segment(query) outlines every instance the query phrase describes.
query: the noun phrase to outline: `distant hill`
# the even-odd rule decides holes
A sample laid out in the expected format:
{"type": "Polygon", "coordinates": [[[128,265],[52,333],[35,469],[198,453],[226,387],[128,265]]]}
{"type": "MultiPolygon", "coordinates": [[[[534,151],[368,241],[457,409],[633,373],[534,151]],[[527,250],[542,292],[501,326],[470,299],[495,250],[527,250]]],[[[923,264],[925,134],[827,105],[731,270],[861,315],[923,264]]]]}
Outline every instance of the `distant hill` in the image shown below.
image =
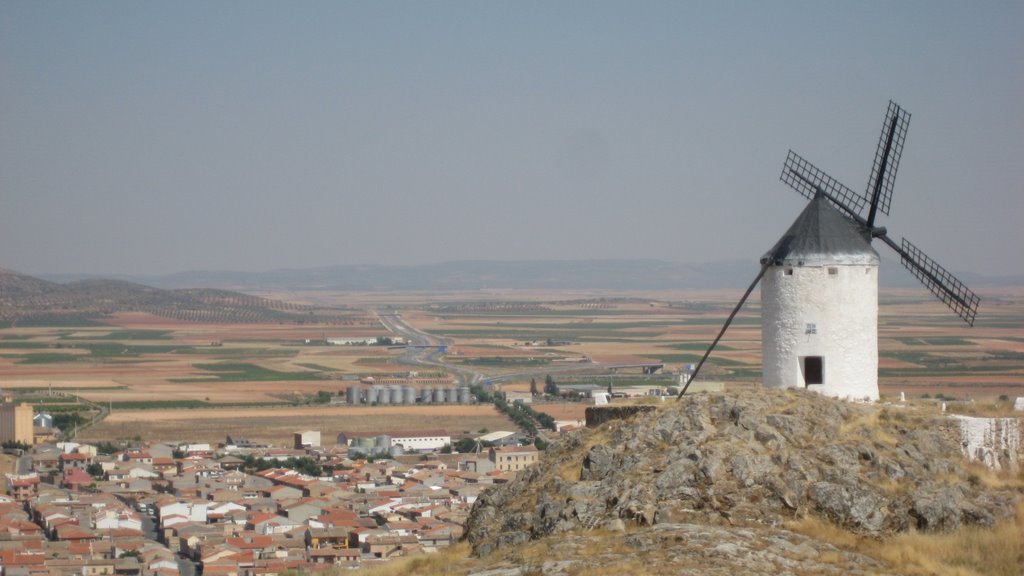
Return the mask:
{"type": "Polygon", "coordinates": [[[119,312],[138,311],[174,319],[204,322],[263,322],[267,321],[344,324],[356,321],[362,313],[339,308],[321,309],[257,297],[237,292],[208,288],[162,289],[123,280],[99,279],[85,279],[64,283],[52,282],[0,268],[0,326],[25,325],[87,325],[101,323],[106,316],[119,312]]]}
{"type": "Polygon", "coordinates": [[[12,299],[36,296],[54,292],[60,289],[61,285],[6,269],[0,268],[0,304],[6,303],[7,299],[12,299]]]}
{"type": "MultiPolygon", "coordinates": [[[[238,290],[299,289],[318,289],[344,291],[446,291],[492,289],[576,289],[649,290],[680,288],[716,288],[747,284],[757,269],[747,262],[722,262],[697,265],[651,260],[486,261],[472,260],[414,265],[346,265],[301,269],[285,269],[260,272],[212,271],[194,271],[158,276],[122,278],[165,288],[196,287],[217,287],[238,290]]],[[[82,278],[82,275],[49,275],[48,279],[67,281],[82,278]]]]}
{"type": "MultiPolygon", "coordinates": [[[[461,260],[457,261],[413,265],[349,264],[327,266],[323,268],[278,270],[265,272],[235,272],[213,271],[187,272],[163,276],[123,278],[165,288],[198,287],[217,287],[237,290],[256,289],[320,288],[339,291],[398,290],[423,290],[432,291],[498,289],[577,289],[586,288],[616,290],[663,289],[684,287],[709,288],[724,286],[723,279],[736,276],[749,265],[741,262],[727,262],[698,265],[652,260],[461,260]]],[[[76,280],[82,276],[49,276],[51,280],[76,280]]]]}
{"type": "MultiPolygon", "coordinates": [[[[343,265],[315,268],[274,270],[261,272],[195,271],[158,276],[120,278],[168,289],[190,287],[213,287],[237,290],[318,289],[339,291],[447,291],[493,289],[581,289],[640,290],[745,288],[757,273],[758,261],[723,261],[698,264],[688,264],[654,260],[573,260],[499,261],[471,260],[405,266],[385,265],[343,265]]],[[[917,281],[896,261],[883,259],[881,273],[883,287],[917,287],[917,281]]],[[[1024,277],[987,277],[970,274],[957,274],[969,285],[1024,285],[1024,277]]],[[[81,275],[52,276],[47,279],[66,281],[81,279],[81,275]]]]}

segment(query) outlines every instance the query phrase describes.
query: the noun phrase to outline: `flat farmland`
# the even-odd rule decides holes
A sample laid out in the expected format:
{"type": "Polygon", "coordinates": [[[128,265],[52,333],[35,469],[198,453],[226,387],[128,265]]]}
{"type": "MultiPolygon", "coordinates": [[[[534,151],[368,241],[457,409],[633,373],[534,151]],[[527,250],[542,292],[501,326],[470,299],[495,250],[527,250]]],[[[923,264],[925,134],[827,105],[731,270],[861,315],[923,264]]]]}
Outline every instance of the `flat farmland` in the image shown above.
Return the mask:
{"type": "Polygon", "coordinates": [[[551,415],[556,421],[577,421],[581,423],[585,422],[585,410],[592,404],[574,402],[542,403],[538,402],[531,405],[537,411],[551,415]]]}
{"type": "MultiPolygon", "coordinates": [[[[403,375],[411,370],[437,375],[445,367],[401,365],[403,351],[381,346],[329,346],[318,344],[324,338],[374,338],[392,335],[371,320],[348,326],[206,323],[172,320],[141,313],[122,313],[109,318],[109,326],[69,328],[14,327],[0,330],[0,388],[37,394],[70,393],[114,408],[107,420],[84,433],[92,439],[139,435],[148,438],[219,442],[228,434],[282,443],[296,430],[319,429],[325,434],[440,429],[456,433],[513,428],[512,423],[487,406],[331,407],[306,405],[320,393],[338,394],[357,378],[403,375]]],[[[395,310],[411,326],[443,338],[449,345],[443,363],[487,377],[507,376],[506,389],[525,391],[532,376],[542,385],[546,373],[561,381],[593,380],[604,383],[612,365],[661,364],[673,372],[699,360],[741,294],[735,290],[698,292],[501,291],[430,294],[420,293],[340,294],[294,291],[286,295],[303,304],[343,305],[372,320],[373,309],[395,310]]],[[[923,290],[888,290],[881,293],[879,337],[879,379],[883,396],[909,395],[983,399],[1024,394],[1024,288],[980,289],[982,303],[975,327],[967,327],[923,290]]],[[[756,291],[703,369],[702,376],[742,387],[760,382],[760,308],[756,291]]],[[[560,420],[580,419],[585,405],[553,404],[541,409],[560,420]]],[[[645,378],[638,367],[615,369],[614,380],[636,381],[645,378]]]]}
{"type": "Polygon", "coordinates": [[[966,326],[940,303],[917,290],[884,291],[880,294],[879,343],[879,381],[882,394],[894,397],[901,391],[910,396],[939,395],[960,399],[990,399],[1005,395],[1009,397],[1024,396],[1024,288],[982,289],[977,290],[982,299],[978,317],[973,327],[966,326]]]}
{"type": "Polygon", "coordinates": [[[325,447],[333,445],[336,435],[341,432],[351,435],[389,434],[442,431],[454,437],[475,434],[480,430],[515,430],[514,424],[490,405],[461,406],[313,407],[249,408],[210,408],[186,410],[116,410],[102,422],[79,436],[84,440],[99,440],[139,436],[145,439],[156,439],[198,442],[223,442],[228,435],[281,445],[290,445],[294,431],[320,430],[325,447]]]}
{"type": "Polygon", "coordinates": [[[111,319],[108,327],[7,329],[0,331],[0,373],[3,387],[11,389],[41,389],[73,393],[95,402],[130,402],[190,400],[214,403],[262,403],[287,401],[287,395],[314,394],[322,390],[334,393],[344,389],[343,377],[389,374],[406,369],[391,363],[397,353],[381,346],[329,346],[306,344],[324,338],[373,338],[389,335],[382,327],[323,328],[272,324],[207,324],[170,320],[145,314],[120,314],[111,319]]]}
{"type": "MultiPolygon", "coordinates": [[[[531,372],[543,378],[545,369],[563,374],[568,360],[586,356],[593,364],[579,368],[593,373],[603,365],[638,363],[662,363],[676,372],[685,364],[698,362],[739,296],[739,292],[717,291],[713,292],[660,292],[625,294],[579,293],[570,298],[558,293],[514,293],[492,301],[450,299],[404,313],[407,320],[415,326],[448,339],[454,356],[449,359],[494,375],[531,372]]],[[[912,396],[941,395],[954,398],[990,399],[1000,396],[1024,396],[1024,288],[978,288],[982,303],[975,326],[969,327],[922,289],[881,290],[879,321],[879,379],[882,396],[895,397],[901,390],[912,396]]],[[[756,291],[701,371],[704,376],[744,385],[759,383],[761,358],[760,305],[756,291]]],[[[510,389],[523,390],[527,378],[513,382],[510,389]]]]}
{"type": "MultiPolygon", "coordinates": [[[[571,300],[557,299],[555,294],[537,295],[537,301],[517,306],[486,305],[469,303],[439,305],[429,309],[405,313],[405,318],[415,326],[448,339],[451,343],[449,361],[486,370],[493,375],[513,374],[527,370],[543,375],[545,367],[560,372],[568,371],[575,360],[586,359],[580,370],[599,371],[603,366],[637,364],[663,364],[675,372],[684,364],[697,362],[740,294],[726,291],[713,293],[647,293],[636,295],[579,295],[571,300]]],[[[751,310],[736,320],[728,334],[730,342],[721,344],[704,373],[710,376],[730,376],[739,380],[753,377],[740,368],[760,365],[760,339],[759,310],[755,302],[751,310]],[[727,375],[723,367],[734,367],[727,375]]]]}

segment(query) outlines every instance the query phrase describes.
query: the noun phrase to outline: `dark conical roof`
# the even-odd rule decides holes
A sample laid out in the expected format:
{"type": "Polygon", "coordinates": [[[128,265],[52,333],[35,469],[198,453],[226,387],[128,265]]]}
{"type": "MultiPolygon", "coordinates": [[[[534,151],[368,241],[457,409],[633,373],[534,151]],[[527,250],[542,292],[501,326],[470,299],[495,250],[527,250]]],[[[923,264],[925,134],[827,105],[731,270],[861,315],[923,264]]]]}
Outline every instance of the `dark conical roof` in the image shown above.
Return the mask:
{"type": "Polygon", "coordinates": [[[878,253],[870,246],[870,239],[855,222],[841,213],[823,196],[819,195],[812,200],[773,248],[762,257],[761,262],[776,265],[826,265],[830,264],[875,265],[879,263],[878,253]]]}

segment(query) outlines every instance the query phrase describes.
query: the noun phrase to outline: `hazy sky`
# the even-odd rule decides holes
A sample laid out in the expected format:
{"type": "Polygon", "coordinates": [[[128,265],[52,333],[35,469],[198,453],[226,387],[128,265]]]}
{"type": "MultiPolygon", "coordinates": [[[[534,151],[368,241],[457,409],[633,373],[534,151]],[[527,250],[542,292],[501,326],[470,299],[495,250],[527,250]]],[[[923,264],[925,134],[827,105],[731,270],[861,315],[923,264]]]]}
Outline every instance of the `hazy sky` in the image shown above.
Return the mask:
{"type": "Polygon", "coordinates": [[[0,6],[0,266],[30,273],[156,274],[199,269],[262,270],[358,263],[414,264],[463,259],[655,258],[683,262],[749,258],[753,267],[798,214],[805,201],[777,179],[790,147],[857,191],[864,190],[887,102],[894,99],[913,114],[889,216],[880,222],[954,271],[1024,274],[1024,2],[1000,2],[762,2],[258,2],[0,1],[0,6]]]}

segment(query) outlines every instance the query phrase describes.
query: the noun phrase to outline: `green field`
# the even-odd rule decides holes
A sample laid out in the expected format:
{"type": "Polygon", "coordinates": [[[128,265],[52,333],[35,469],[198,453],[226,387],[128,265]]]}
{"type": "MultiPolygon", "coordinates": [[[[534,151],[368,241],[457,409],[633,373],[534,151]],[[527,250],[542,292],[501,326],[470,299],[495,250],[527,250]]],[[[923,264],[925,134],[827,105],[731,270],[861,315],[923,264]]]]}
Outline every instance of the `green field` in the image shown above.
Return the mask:
{"type": "MultiPolygon", "coordinates": [[[[646,356],[657,359],[660,362],[677,364],[684,363],[696,363],[700,361],[704,354],[697,355],[695,354],[661,354],[657,352],[647,353],[646,356]]],[[[748,365],[746,363],[733,360],[712,355],[707,362],[720,366],[735,366],[739,367],[748,365]]]]}
{"type": "Polygon", "coordinates": [[[185,383],[206,382],[286,381],[300,380],[305,381],[326,379],[322,372],[284,372],[272,370],[248,363],[236,363],[224,362],[212,364],[196,364],[195,367],[212,373],[213,378],[188,378],[170,379],[171,382],[185,383]]]}
{"type": "Polygon", "coordinates": [[[163,340],[172,338],[172,332],[163,330],[116,330],[107,334],[99,335],[90,335],[76,336],[66,333],[61,335],[61,338],[67,340],[163,340]]]}
{"type": "MultiPolygon", "coordinates": [[[[697,342],[687,342],[671,345],[664,345],[659,347],[675,350],[688,351],[697,351],[702,352],[706,351],[710,344],[708,341],[701,341],[697,342]]],[[[723,344],[719,344],[715,347],[717,351],[723,351],[734,350],[734,348],[723,344]]]]}
{"type": "Polygon", "coordinates": [[[226,359],[252,358],[257,357],[263,358],[286,357],[293,357],[299,354],[299,350],[295,349],[269,348],[236,348],[214,347],[205,346],[203,347],[195,347],[188,350],[181,350],[180,353],[206,354],[226,359]]]}
{"type": "Polygon", "coordinates": [[[337,371],[338,369],[334,368],[313,363],[296,363],[296,365],[302,367],[317,371],[324,372],[328,372],[337,371]]]}
{"type": "Polygon", "coordinates": [[[51,347],[50,343],[19,340],[15,341],[10,341],[6,340],[0,340],[0,349],[45,349],[51,347]]]}
{"type": "Polygon", "coordinates": [[[574,327],[552,326],[550,331],[542,332],[519,330],[508,330],[498,327],[491,329],[436,329],[432,333],[440,336],[456,338],[467,338],[510,339],[524,341],[551,340],[578,341],[621,341],[633,338],[656,338],[665,332],[631,332],[623,333],[612,330],[604,330],[594,334],[584,330],[578,330],[574,327]]]}
{"type": "Polygon", "coordinates": [[[63,363],[76,362],[88,356],[74,354],[54,353],[29,353],[31,354],[9,355],[3,355],[3,357],[12,358],[19,358],[17,364],[42,364],[63,363]]]}

